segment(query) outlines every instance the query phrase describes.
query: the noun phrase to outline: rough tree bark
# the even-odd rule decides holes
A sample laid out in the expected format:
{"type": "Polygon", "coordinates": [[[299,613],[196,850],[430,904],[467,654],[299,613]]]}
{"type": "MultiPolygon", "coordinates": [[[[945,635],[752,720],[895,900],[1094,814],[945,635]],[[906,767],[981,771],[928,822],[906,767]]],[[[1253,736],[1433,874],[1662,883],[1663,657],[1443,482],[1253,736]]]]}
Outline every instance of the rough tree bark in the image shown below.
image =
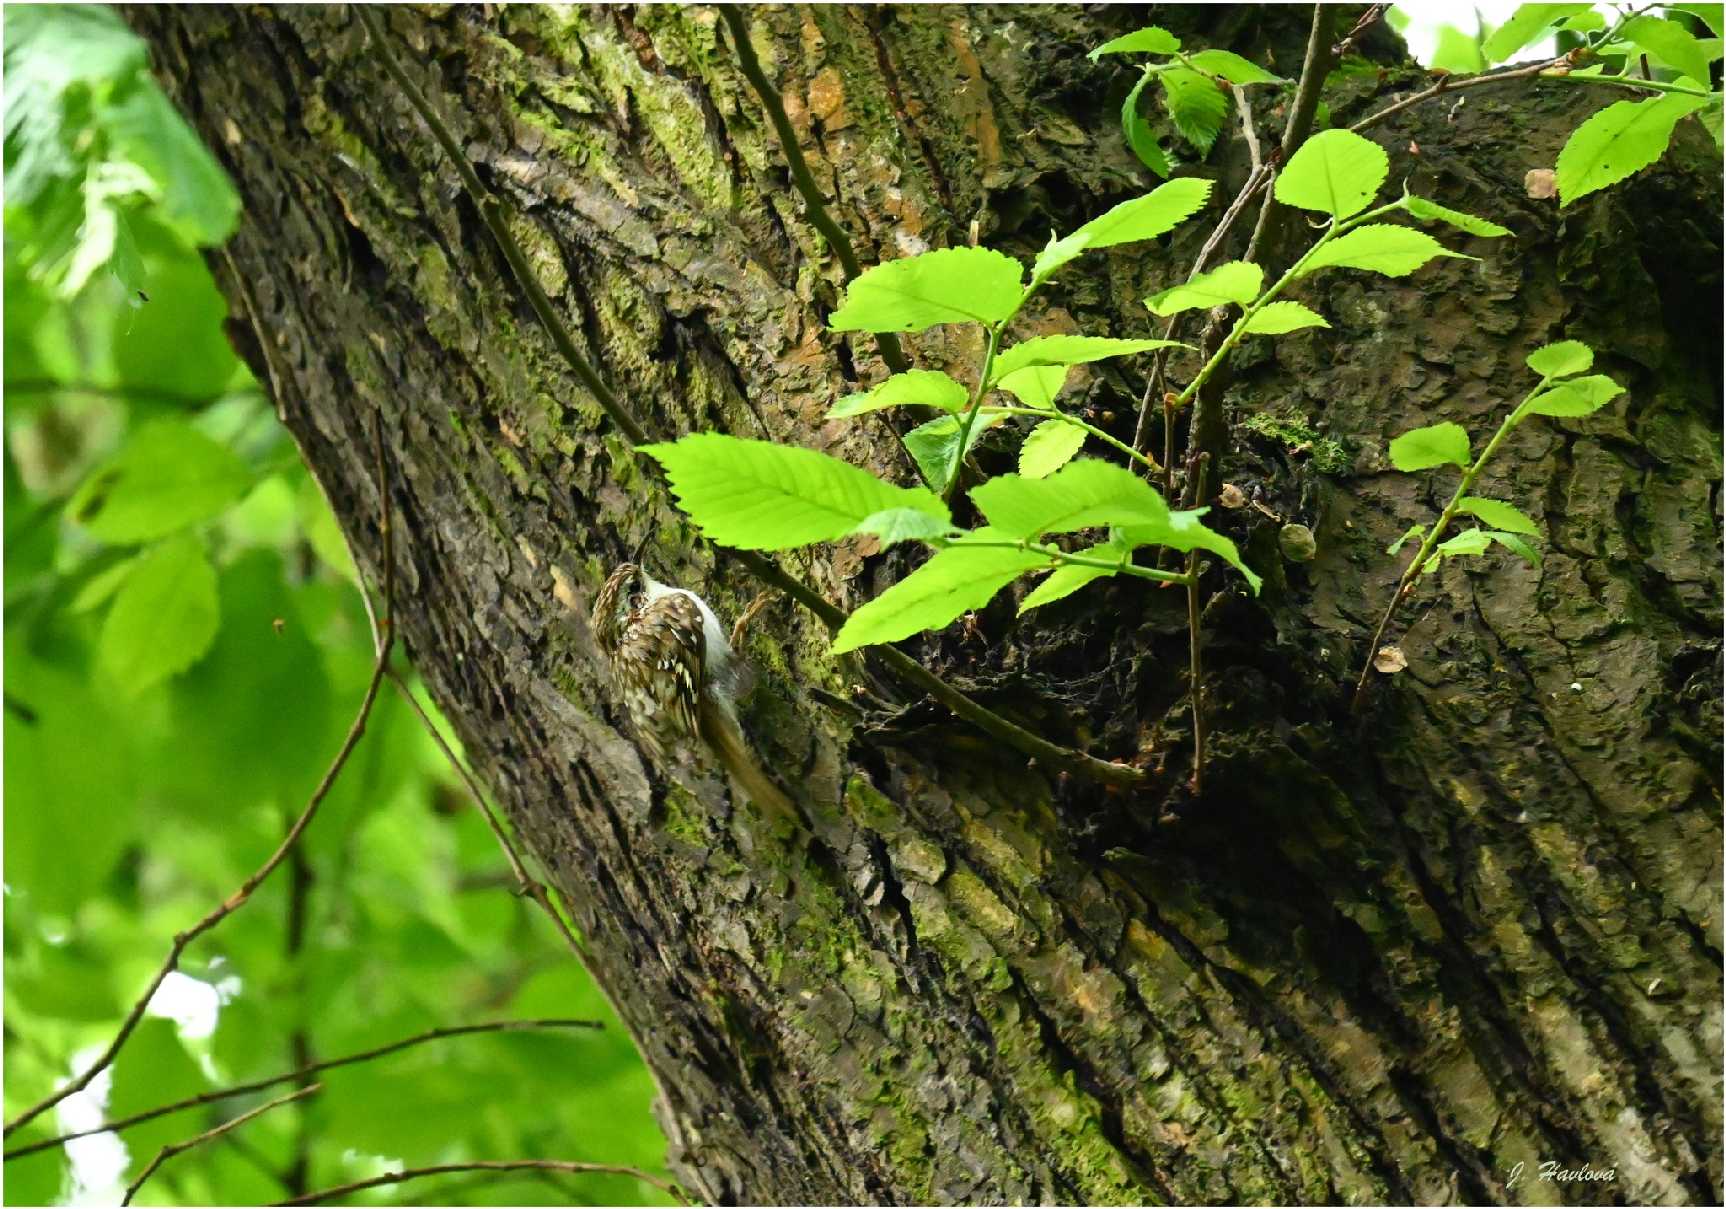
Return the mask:
{"type": "MultiPolygon", "coordinates": [[[[653,566],[735,616],[759,590],[731,557],[703,545],[550,347],[451,167],[345,8],[179,7],[133,10],[174,95],[229,168],[245,200],[245,223],[218,267],[244,345],[369,569],[378,571],[370,422],[382,416],[399,530],[402,639],[532,853],[574,905],[603,980],[657,1075],[677,1175],[712,1201],[1720,1201],[1720,186],[1697,131],[1657,170],[1563,212],[1522,185],[1604,95],[1552,86],[1480,91],[1411,109],[1373,132],[1416,190],[1509,224],[1516,235],[1401,280],[1333,273],[1304,294],[1334,325],[1248,352],[1228,396],[1237,446],[1221,473],[1260,504],[1221,516],[1268,582],[1256,602],[1218,574],[1205,620],[1215,756],[1203,801],[1186,802],[1183,601],[1138,580],[1109,581],[1019,623],[1011,599],[906,650],[1009,716],[1103,756],[1163,760],[1158,791],[1127,795],[1047,776],[911,694],[861,722],[824,704],[862,684],[898,692],[867,660],[829,658],[821,625],[783,601],[757,619],[745,646],[763,674],[747,723],[814,823],[814,843],[775,832],[706,768],[645,769],[605,684],[584,615],[606,569],[647,536],[653,566]],[[1480,430],[1527,387],[1523,354],[1560,334],[1589,340],[1630,393],[1594,419],[1526,424],[1488,475],[1548,527],[1540,570],[1500,557],[1447,566],[1405,613],[1408,666],[1350,718],[1351,675],[1397,571],[1383,547],[1436,504],[1429,478],[1387,473],[1387,437],[1441,415],[1480,430]],[[1278,520],[1311,525],[1319,559],[1282,564],[1278,520]],[[1540,1183],[1544,1160],[1617,1172],[1612,1183],[1540,1183]]],[[[712,429],[808,444],[895,475],[910,473],[885,421],[823,422],[834,398],[884,373],[876,347],[823,329],[843,280],[789,184],[783,154],[714,12],[703,7],[484,7],[384,11],[409,70],[511,210],[510,227],[589,357],[656,434],[712,429]]],[[[1128,73],[1083,51],[1146,21],[1143,11],[1091,7],[752,8],[752,37],[834,213],[868,263],[969,237],[1028,258],[1049,236],[1150,187],[1115,126],[1128,73]]],[[[1184,270],[1207,231],[1205,223],[1081,262],[1022,329],[1149,334],[1140,298],[1184,270]]],[[[1158,10],[1178,33],[1298,69],[1305,9],[1158,10]]],[[[854,607],[907,567],[847,543],[786,559],[833,600],[854,607]]],[[[1337,82],[1332,118],[1354,120],[1421,81],[1396,64],[1337,82]]],[[[1081,379],[1100,422],[1129,437],[1139,382],[1130,364],[1081,379]]],[[[975,349],[938,328],[906,342],[918,365],[965,366],[975,349]]],[[[1217,151],[1213,221],[1245,171],[1238,138],[1217,151]]],[[[1260,127],[1274,143],[1281,113],[1266,93],[1260,127]]]]}

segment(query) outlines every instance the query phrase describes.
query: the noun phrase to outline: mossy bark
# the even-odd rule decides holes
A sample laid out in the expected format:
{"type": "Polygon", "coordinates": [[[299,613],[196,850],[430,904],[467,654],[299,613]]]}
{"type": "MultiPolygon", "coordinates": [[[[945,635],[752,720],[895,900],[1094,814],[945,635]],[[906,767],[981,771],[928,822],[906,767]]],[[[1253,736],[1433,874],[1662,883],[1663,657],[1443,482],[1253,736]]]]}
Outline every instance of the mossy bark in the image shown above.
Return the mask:
{"type": "MultiPolygon", "coordinates": [[[[645,539],[653,567],[736,617],[758,590],[731,558],[704,545],[549,346],[452,169],[344,8],[183,7],[132,10],[176,98],[229,168],[246,202],[243,227],[218,265],[238,334],[374,577],[379,550],[370,429],[381,418],[398,525],[401,637],[530,852],[573,904],[596,967],[658,1077],[676,1173],[711,1201],[1718,1202],[1721,1198],[1720,191],[1706,136],[1686,129],[1661,167],[1565,211],[1522,188],[1587,112],[1613,98],[1548,84],[1479,91],[1414,108],[1373,132],[1412,189],[1511,226],[1507,241],[1449,239],[1480,261],[1441,261],[1404,280],[1332,273],[1300,291],[1333,325],[1244,349],[1226,398],[1237,444],[1219,472],[1253,503],[1216,514],[1268,580],[1258,600],[1216,571],[1205,616],[1213,760],[1202,801],[1185,800],[1184,601],[1145,582],[1108,581],[1019,621],[1009,598],[907,649],[990,705],[1063,741],[1164,769],[1156,791],[1127,796],[1045,776],[941,712],[908,699],[859,721],[820,702],[894,690],[865,660],[828,657],[823,627],[782,601],[757,618],[744,645],[762,674],[747,726],[813,822],[813,838],[777,832],[701,761],[645,768],[606,685],[584,614],[608,567],[645,539]],[[1398,569],[1383,547],[1443,501],[1444,476],[1389,473],[1386,439],[1440,417],[1484,433],[1526,388],[1525,351],[1559,335],[1586,339],[1629,392],[1597,417],[1525,424],[1488,472],[1483,492],[1521,501],[1546,528],[1540,569],[1497,556],[1448,564],[1412,601],[1396,636],[1410,663],[1350,716],[1351,677],[1398,569]],[[1291,521],[1318,535],[1316,561],[1280,563],[1276,533],[1291,521]],[[1615,1171],[1613,1182],[1542,1182],[1543,1162],[1615,1171]]],[[[843,280],[789,185],[782,153],[712,9],[485,7],[383,11],[406,65],[513,213],[512,230],[588,356],[655,433],[711,429],[808,445],[895,476],[910,472],[883,419],[824,423],[831,401],[884,372],[874,346],[824,330],[843,280]]],[[[1152,183],[1124,149],[1115,123],[1131,73],[1083,51],[1142,22],[1134,12],[1092,7],[752,8],[748,26],[833,212],[867,263],[969,238],[1020,255],[1152,183]]],[[[1199,220],[1171,238],[1082,260],[1020,330],[1150,335],[1141,297],[1183,273],[1207,231],[1199,220]]],[[[1303,9],[1172,9],[1158,17],[1197,44],[1229,45],[1292,75],[1306,37],[1303,9]]],[[[909,565],[848,542],[785,559],[831,599],[854,607],[909,565]]],[[[1074,376],[1097,421],[1128,438],[1140,381],[1128,364],[1074,376]]],[[[1333,120],[1353,120],[1421,81],[1394,61],[1327,94],[1333,120]]],[[[907,341],[917,364],[966,372],[977,352],[970,333],[938,328],[907,341]]],[[[1228,136],[1211,157],[1214,220],[1244,173],[1244,149],[1228,136]]],[[[1273,143],[1281,112],[1266,92],[1258,118],[1273,143]]]]}

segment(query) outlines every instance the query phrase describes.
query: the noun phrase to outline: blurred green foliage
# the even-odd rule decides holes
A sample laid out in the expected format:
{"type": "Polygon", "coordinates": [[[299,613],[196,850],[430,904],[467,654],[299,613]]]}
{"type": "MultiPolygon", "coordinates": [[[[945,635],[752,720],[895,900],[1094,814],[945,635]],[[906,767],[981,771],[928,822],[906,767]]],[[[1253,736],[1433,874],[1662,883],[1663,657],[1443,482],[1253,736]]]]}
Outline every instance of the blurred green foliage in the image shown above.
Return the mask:
{"type": "MultiPolygon", "coordinates": [[[[148,74],[144,46],[104,7],[11,7],[5,11],[4,910],[5,1113],[9,1119],[50,1092],[107,1041],[181,929],[226,897],[273,850],[332,756],[358,705],[373,654],[352,563],[319,489],[221,329],[227,311],[198,249],[218,247],[238,222],[239,196],[148,74]]],[[[141,1204],[254,1203],[288,1196],[294,1176],[312,1190],[402,1165],[536,1157],[622,1163],[662,1171],[664,1144],[648,1110],[652,1081],[601,996],[530,902],[517,898],[495,840],[411,711],[386,688],[361,744],[304,840],[302,875],[284,865],[245,908],[191,947],[181,971],[221,996],[210,1033],[153,1014],[133,1036],[106,1081],[108,1117],[295,1067],[295,1050],[328,1059],[442,1026],[502,1018],[599,1017],[608,1030],[485,1034],[441,1040],[324,1076],[325,1090],[169,1162],[143,1190],[141,1204]]],[[[55,1203],[81,1193],[108,1198],[159,1149],[281,1094],[282,1088],[163,1118],[125,1132],[125,1168],[69,1160],[60,1148],[5,1165],[7,1204],[55,1203]]],[[[438,1177],[361,1195],[360,1204],[664,1203],[661,1195],[627,1178],[505,1174],[438,1177]]],[[[70,1103],[7,1140],[13,1146],[65,1130],[70,1103]]]]}

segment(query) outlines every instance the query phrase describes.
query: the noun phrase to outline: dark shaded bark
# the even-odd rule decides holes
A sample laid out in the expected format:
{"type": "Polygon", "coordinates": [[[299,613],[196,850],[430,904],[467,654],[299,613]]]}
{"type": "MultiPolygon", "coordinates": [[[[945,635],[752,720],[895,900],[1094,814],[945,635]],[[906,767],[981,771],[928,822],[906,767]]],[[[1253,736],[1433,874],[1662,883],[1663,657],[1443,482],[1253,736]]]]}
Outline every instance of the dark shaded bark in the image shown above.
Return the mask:
{"type": "MultiPolygon", "coordinates": [[[[677,1174],[702,1197],[754,1201],[1718,1201],[1720,1197],[1719,181],[1697,131],[1657,170],[1562,213],[1521,188],[1601,97],[1576,89],[1486,90],[1406,112],[1375,133],[1413,189],[1507,223],[1516,236],[1400,281],[1335,273],[1302,293],[1334,326],[1245,351],[1225,401],[1234,417],[1293,416],[1290,440],[1240,427],[1220,474],[1261,503],[1222,518],[1268,581],[1256,602],[1216,573],[1205,617],[1214,760],[1203,801],[1185,802],[1184,601],[1143,582],[1109,582],[1017,623],[1010,599],[908,650],[1012,717],[1105,757],[1165,756],[1161,791],[1129,797],[1042,775],[931,707],[858,728],[811,696],[875,680],[863,660],[829,658],[821,626],[783,602],[759,618],[745,645],[763,674],[746,722],[816,826],[812,844],[776,833],[703,765],[647,770],[626,737],[584,617],[606,569],[647,536],[653,565],[735,617],[758,589],[724,553],[705,548],[549,347],[450,166],[343,8],[133,10],[177,99],[237,179],[246,219],[219,270],[256,366],[372,573],[378,550],[368,425],[383,416],[399,530],[402,638],[531,852],[573,902],[603,980],[659,1078],[677,1174]],[[1540,570],[1497,558],[1447,566],[1404,613],[1409,666],[1350,719],[1351,674],[1398,570],[1384,545],[1436,506],[1428,478],[1387,473],[1387,437],[1442,416],[1481,430],[1527,387],[1522,355],[1560,334],[1589,340],[1629,395],[1593,419],[1526,424],[1487,477],[1550,526],[1540,570]],[[1540,1161],[1617,1170],[1615,1183],[1538,1184],[1540,1161]],[[1279,562],[1279,520],[1312,526],[1318,561],[1279,562]],[[1300,429],[1343,443],[1321,475],[1300,429]]],[[[710,9],[388,9],[410,70],[515,212],[510,226],[588,355],[654,432],[709,428],[812,445],[891,474],[907,473],[884,421],[823,423],[833,398],[884,372],[873,346],[823,329],[843,282],[788,185],[781,151],[710,9]]],[[[1143,22],[1119,8],[752,9],[752,37],[830,204],[865,261],[980,237],[1019,256],[1149,184],[1114,126],[1127,73],[1082,52],[1143,22]]],[[[1131,246],[1081,263],[1021,329],[1149,334],[1139,298],[1183,272],[1206,233],[1196,222],[1165,246],[1131,246]]],[[[1162,11],[1179,32],[1296,70],[1307,9],[1162,11]]],[[[831,599],[854,606],[907,566],[847,543],[786,558],[831,599]]],[[[1118,365],[1084,379],[1099,420],[1128,438],[1140,383],[1118,365]]],[[[1331,94],[1336,120],[1358,118],[1416,80],[1398,69],[1331,94]]],[[[919,366],[966,366],[966,335],[939,328],[905,342],[919,366]]],[[[1218,214],[1245,165],[1219,148],[1218,214]]]]}

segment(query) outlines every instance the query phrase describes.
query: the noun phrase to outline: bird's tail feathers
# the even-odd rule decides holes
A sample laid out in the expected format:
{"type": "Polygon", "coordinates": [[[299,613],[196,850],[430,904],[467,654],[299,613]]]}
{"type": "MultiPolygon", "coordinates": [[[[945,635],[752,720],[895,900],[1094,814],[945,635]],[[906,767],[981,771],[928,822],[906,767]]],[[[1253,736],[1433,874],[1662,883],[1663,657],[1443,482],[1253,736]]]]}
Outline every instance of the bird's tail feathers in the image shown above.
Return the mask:
{"type": "Polygon", "coordinates": [[[787,819],[802,826],[800,813],[794,803],[761,767],[749,745],[733,712],[704,695],[700,718],[702,736],[722,764],[752,801],[765,812],[776,817],[787,819]]]}

